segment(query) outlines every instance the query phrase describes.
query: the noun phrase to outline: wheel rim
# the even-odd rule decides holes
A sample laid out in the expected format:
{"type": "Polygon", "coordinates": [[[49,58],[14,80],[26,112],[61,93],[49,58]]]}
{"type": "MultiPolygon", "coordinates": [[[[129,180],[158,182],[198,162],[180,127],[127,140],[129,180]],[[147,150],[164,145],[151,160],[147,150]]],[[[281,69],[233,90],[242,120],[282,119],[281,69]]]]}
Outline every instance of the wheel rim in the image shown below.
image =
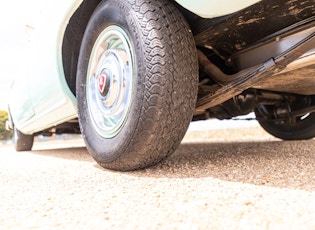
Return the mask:
{"type": "Polygon", "coordinates": [[[133,77],[134,65],[133,54],[130,41],[126,33],[119,26],[109,26],[100,34],[94,45],[89,62],[86,85],[86,92],[89,115],[92,119],[92,123],[96,131],[104,138],[111,138],[117,135],[121,130],[127,119],[132,101],[133,84],[134,80],[133,77]]]}

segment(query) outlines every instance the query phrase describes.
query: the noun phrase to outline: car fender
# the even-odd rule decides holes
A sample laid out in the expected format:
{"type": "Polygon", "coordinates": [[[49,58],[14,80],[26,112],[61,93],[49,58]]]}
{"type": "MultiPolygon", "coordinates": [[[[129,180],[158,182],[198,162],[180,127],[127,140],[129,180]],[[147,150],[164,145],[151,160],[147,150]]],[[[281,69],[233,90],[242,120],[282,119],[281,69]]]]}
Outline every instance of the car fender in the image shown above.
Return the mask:
{"type": "Polygon", "coordinates": [[[204,18],[212,18],[221,16],[233,13],[245,8],[256,3],[260,1],[261,0],[224,0],[218,1],[210,0],[204,1],[206,0],[176,0],[177,4],[178,3],[188,10],[204,18]]]}
{"type": "Polygon", "coordinates": [[[21,81],[20,73],[15,71],[16,77],[11,92],[12,98],[9,103],[11,109],[13,122],[24,134],[32,134],[62,123],[73,118],[77,117],[76,98],[70,90],[67,84],[64,73],[62,62],[62,41],[66,27],[71,17],[83,0],[59,0],[48,3],[36,0],[32,0],[29,4],[37,5],[37,8],[29,8],[29,12],[25,12],[25,39],[28,47],[20,55],[25,67],[23,73],[23,78],[21,81]]]}

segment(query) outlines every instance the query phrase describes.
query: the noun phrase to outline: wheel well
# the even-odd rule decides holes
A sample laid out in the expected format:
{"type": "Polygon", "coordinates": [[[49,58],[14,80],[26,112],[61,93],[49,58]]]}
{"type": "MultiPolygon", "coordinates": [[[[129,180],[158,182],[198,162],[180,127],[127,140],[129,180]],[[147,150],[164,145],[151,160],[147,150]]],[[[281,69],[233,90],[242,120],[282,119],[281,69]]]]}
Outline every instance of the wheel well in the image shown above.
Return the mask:
{"type": "Polygon", "coordinates": [[[64,72],[68,86],[73,93],[76,94],[76,80],[77,64],[82,40],[85,29],[92,14],[97,6],[102,0],[84,0],[79,7],[75,12],[70,19],[65,32],[63,40],[62,49],[62,56],[64,72]]]}
{"type": "MultiPolygon", "coordinates": [[[[70,19],[65,32],[63,40],[62,49],[62,56],[64,72],[66,79],[68,85],[73,94],[76,95],[76,76],[78,59],[82,40],[86,27],[91,16],[95,9],[102,0],[84,0],[79,7],[75,12],[70,19]]],[[[181,12],[188,22],[193,21],[197,16],[193,14],[186,10],[178,4],[173,0],[167,0],[173,3],[177,9],[181,12]]]]}

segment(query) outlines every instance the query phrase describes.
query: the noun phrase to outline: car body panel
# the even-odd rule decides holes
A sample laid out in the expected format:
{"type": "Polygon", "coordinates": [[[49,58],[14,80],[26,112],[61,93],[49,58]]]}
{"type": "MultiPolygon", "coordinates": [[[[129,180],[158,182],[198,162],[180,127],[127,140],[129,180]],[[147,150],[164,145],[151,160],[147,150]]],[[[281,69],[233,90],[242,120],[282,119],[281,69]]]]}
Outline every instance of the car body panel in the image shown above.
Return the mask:
{"type": "Polygon", "coordinates": [[[29,4],[35,4],[39,7],[31,9],[25,16],[25,38],[27,41],[27,48],[21,52],[20,57],[24,60],[22,64],[24,69],[23,74],[16,74],[11,93],[10,106],[10,112],[14,123],[20,131],[26,134],[32,134],[77,117],[76,98],[70,90],[66,82],[63,70],[62,61],[62,53],[61,55],[63,35],[70,18],[81,2],[72,0],[64,1],[55,1],[47,2],[32,0],[29,4]]]}
{"type": "Polygon", "coordinates": [[[29,83],[28,78],[23,78],[21,74],[20,77],[15,79],[14,86],[11,91],[10,94],[9,105],[10,103],[10,111],[11,115],[14,115],[14,122],[17,126],[21,127],[23,123],[24,123],[31,119],[35,114],[30,98],[28,83],[29,83]],[[14,95],[19,95],[17,96],[14,95]]]}
{"type": "Polygon", "coordinates": [[[176,0],[176,3],[177,2],[185,8],[201,17],[206,18],[212,18],[230,14],[245,8],[256,3],[260,1],[261,0],[223,0],[219,1],[209,0],[208,1],[202,0],[176,0]]]}

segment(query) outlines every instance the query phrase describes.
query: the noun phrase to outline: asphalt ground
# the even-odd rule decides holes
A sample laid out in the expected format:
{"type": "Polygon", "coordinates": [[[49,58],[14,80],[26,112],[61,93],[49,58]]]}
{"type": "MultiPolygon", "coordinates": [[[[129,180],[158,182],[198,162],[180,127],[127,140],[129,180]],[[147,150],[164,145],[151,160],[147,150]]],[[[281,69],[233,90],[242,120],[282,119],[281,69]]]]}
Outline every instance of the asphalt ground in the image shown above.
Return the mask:
{"type": "Polygon", "coordinates": [[[175,153],[169,158],[156,166],[143,170],[125,173],[111,171],[101,168],[89,155],[81,139],[35,143],[34,151],[19,153],[15,152],[11,146],[0,147],[0,229],[315,229],[315,140],[286,142],[273,138],[258,127],[253,128],[218,130],[194,131],[189,132],[175,153]]]}

